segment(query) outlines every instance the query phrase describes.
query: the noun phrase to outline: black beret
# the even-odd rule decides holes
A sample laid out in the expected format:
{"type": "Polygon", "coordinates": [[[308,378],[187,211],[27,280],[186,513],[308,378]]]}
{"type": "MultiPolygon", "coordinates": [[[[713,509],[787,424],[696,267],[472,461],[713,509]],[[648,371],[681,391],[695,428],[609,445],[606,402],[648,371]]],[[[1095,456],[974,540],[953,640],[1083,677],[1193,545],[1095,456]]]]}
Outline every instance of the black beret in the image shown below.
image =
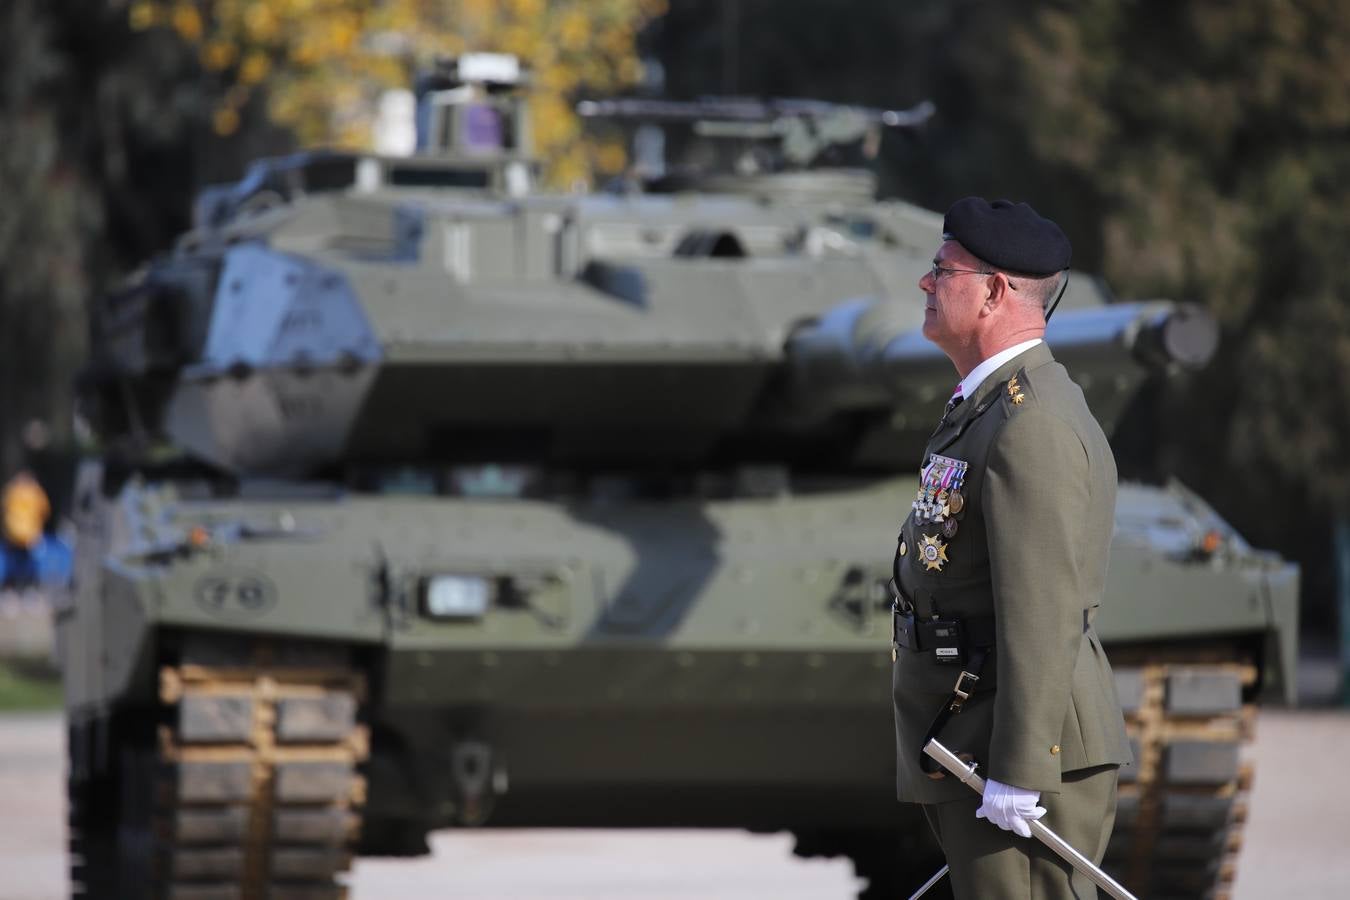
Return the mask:
{"type": "Polygon", "coordinates": [[[944,219],[944,240],[956,240],[970,252],[995,268],[1031,275],[1050,275],[1070,267],[1071,245],[1064,233],[1054,222],[1041,216],[1027,203],[1013,203],[1007,200],[996,200],[991,203],[979,197],[967,197],[952,204],[944,219]]]}

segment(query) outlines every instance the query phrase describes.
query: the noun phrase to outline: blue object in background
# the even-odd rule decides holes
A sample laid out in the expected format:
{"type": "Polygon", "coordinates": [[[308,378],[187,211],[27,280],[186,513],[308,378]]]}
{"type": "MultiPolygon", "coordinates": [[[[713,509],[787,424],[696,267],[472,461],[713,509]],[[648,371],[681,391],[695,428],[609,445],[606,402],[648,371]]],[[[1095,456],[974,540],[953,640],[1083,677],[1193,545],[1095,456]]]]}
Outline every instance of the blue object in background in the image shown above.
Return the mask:
{"type": "Polygon", "coordinates": [[[34,585],[50,586],[68,583],[72,575],[73,555],[70,546],[62,539],[53,535],[44,535],[42,540],[32,548],[28,549],[4,544],[0,553],[0,587],[22,587],[34,585]]]}

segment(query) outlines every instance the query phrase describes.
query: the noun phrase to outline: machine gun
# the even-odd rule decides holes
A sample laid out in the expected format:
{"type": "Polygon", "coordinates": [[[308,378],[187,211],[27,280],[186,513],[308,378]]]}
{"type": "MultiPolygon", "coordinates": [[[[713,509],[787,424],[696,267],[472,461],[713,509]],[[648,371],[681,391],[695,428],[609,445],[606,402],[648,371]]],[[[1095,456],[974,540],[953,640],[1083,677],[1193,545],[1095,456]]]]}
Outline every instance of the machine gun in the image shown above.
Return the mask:
{"type": "Polygon", "coordinates": [[[627,98],[579,102],[576,112],[584,118],[663,124],[687,124],[701,137],[766,142],[777,147],[776,163],[778,168],[808,168],[820,161],[828,149],[864,142],[874,149],[883,127],[913,129],[924,125],[935,112],[935,105],[926,100],[907,110],[889,110],[804,99],[705,98],[695,101],[627,98]]]}
{"type": "Polygon", "coordinates": [[[935,105],[926,100],[907,110],[891,110],[805,99],[706,98],[690,101],[632,98],[581,101],[576,110],[583,119],[634,126],[635,154],[645,190],[658,193],[693,190],[784,196],[799,201],[848,198],[866,202],[875,192],[875,177],[863,166],[877,155],[883,129],[915,131],[933,117],[935,105]],[[645,152],[643,134],[661,134],[645,142],[659,149],[645,152]],[[671,173],[665,172],[665,157],[677,160],[671,173]]]}

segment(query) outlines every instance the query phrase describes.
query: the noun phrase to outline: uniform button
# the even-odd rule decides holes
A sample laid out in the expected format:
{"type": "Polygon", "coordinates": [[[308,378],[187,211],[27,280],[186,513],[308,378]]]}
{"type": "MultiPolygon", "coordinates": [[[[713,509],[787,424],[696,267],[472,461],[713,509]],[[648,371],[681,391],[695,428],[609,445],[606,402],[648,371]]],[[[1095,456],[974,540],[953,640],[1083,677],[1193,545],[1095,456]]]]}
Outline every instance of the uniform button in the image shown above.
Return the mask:
{"type": "Polygon", "coordinates": [[[907,545],[902,539],[899,544],[898,552],[901,557],[904,557],[907,553],[907,545]]]}
{"type": "Polygon", "coordinates": [[[1058,755],[1060,752],[1060,746],[1056,744],[1051,747],[1050,750],[1051,755],[1058,755]]]}

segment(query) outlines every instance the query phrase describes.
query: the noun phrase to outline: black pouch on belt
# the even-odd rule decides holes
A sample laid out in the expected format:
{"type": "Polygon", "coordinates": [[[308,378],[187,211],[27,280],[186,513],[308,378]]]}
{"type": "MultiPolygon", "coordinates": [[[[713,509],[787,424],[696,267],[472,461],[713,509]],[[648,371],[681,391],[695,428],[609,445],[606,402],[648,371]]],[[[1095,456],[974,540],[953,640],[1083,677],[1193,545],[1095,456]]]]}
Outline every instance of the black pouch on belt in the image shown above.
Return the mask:
{"type": "Polygon", "coordinates": [[[967,647],[961,621],[954,619],[931,619],[919,623],[919,632],[925,648],[934,652],[934,663],[961,665],[966,661],[967,647]]]}
{"type": "Polygon", "coordinates": [[[932,652],[934,664],[964,665],[973,647],[993,645],[992,618],[978,618],[967,620],[940,618],[920,619],[911,613],[900,612],[897,608],[893,613],[893,639],[896,644],[913,652],[932,652]]]}

